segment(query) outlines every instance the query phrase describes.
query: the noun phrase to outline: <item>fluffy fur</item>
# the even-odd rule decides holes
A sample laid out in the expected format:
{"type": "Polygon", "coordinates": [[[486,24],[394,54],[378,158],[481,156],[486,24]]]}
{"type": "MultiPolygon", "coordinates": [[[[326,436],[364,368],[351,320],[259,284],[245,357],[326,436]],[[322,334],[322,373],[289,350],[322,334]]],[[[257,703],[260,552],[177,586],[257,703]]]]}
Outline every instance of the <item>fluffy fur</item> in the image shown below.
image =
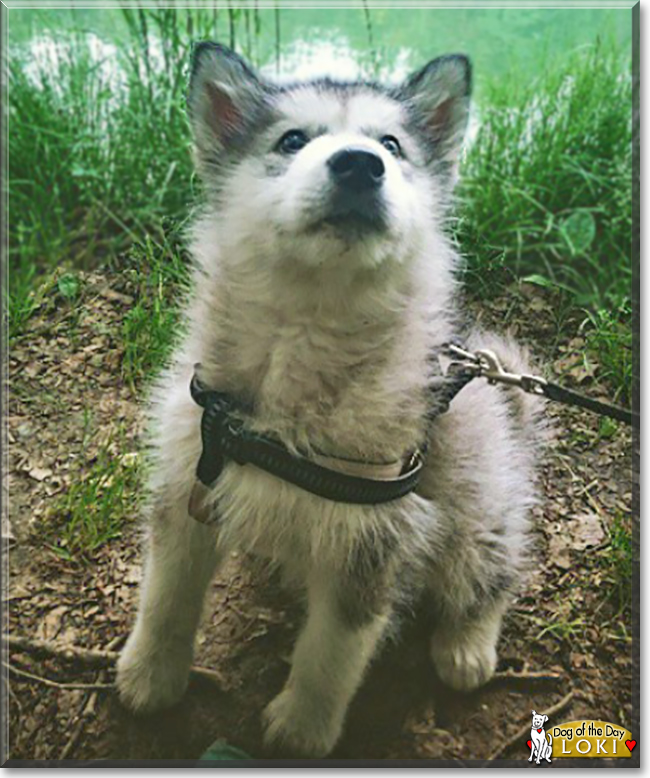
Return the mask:
{"type": "MultiPolygon", "coordinates": [[[[305,590],[308,609],[285,688],[264,712],[267,742],[313,757],[328,754],[341,734],[347,707],[401,606],[424,600],[436,616],[430,655],[443,681],[457,689],[473,689],[493,674],[501,620],[524,566],[529,509],[534,501],[535,421],[529,399],[476,380],[461,392],[447,412],[428,425],[425,416],[440,373],[430,355],[457,333],[454,287],[456,256],[443,230],[469,104],[469,63],[460,55],[435,60],[397,89],[322,81],[279,88],[261,81],[238,56],[212,43],[196,47],[189,99],[197,162],[210,200],[194,229],[191,244],[196,266],[192,298],[187,305],[185,335],[151,400],[153,460],[149,546],[138,618],[118,664],[118,685],[123,702],[139,712],[173,704],[185,690],[205,589],[221,557],[237,548],[282,567],[286,578],[305,590]],[[209,496],[214,524],[206,527],[189,518],[187,509],[200,451],[200,410],[187,390],[195,363],[201,362],[203,382],[252,404],[246,425],[308,455],[312,451],[372,462],[393,461],[428,443],[425,473],[417,492],[385,505],[357,506],[324,500],[251,467],[228,463],[209,496]],[[385,170],[380,189],[365,212],[332,210],[338,193],[327,164],[333,153],[359,147],[380,158],[385,170]],[[277,142],[294,127],[305,133],[308,143],[296,152],[283,153],[277,142]],[[384,141],[386,135],[398,139],[402,151],[396,157],[384,141]]],[[[525,356],[514,344],[487,333],[469,334],[469,345],[494,348],[511,369],[527,371],[525,356]]]]}

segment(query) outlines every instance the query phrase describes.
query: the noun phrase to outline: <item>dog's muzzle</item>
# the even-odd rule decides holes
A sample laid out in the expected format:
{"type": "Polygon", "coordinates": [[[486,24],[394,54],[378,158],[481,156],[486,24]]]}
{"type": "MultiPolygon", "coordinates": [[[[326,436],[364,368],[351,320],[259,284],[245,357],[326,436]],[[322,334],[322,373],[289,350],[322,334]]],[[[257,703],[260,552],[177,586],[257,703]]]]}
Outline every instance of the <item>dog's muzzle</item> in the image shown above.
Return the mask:
{"type": "Polygon", "coordinates": [[[382,158],[365,148],[343,148],[331,156],[327,163],[332,178],[338,188],[359,193],[378,189],[384,180],[385,168],[382,158]]]}
{"type": "Polygon", "coordinates": [[[368,149],[349,147],[338,151],[328,159],[327,164],[333,187],[326,222],[337,226],[363,228],[380,229],[385,227],[385,206],[381,191],[385,176],[385,167],[382,158],[368,149]]]}

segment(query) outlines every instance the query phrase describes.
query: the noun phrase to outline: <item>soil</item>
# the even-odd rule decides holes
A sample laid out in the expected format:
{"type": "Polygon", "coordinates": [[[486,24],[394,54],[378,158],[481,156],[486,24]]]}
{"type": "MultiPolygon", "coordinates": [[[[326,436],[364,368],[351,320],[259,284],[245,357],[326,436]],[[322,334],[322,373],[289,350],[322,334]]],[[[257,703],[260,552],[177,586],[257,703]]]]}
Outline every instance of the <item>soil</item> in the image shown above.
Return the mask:
{"type": "MultiPolygon", "coordinates": [[[[630,530],[632,511],[632,437],[623,424],[604,427],[597,416],[554,405],[547,408],[557,431],[543,465],[544,500],[535,514],[535,558],[528,581],[508,615],[500,645],[500,670],[560,673],[559,681],[510,681],[501,677],[470,696],[453,693],[441,686],[428,662],[425,637],[415,624],[406,624],[400,642],[387,645],[370,670],[350,709],[344,735],[332,759],[485,760],[530,720],[530,710],[545,711],[573,689],[573,700],[552,724],[584,718],[614,722],[635,732],[632,613],[610,540],[616,522],[630,530]]],[[[95,461],[102,446],[113,446],[114,456],[135,456],[141,425],[141,387],[130,387],[121,379],[121,321],[133,302],[133,292],[123,275],[85,274],[80,297],[70,304],[56,292],[56,283],[9,352],[8,446],[4,490],[10,496],[8,518],[3,525],[5,559],[10,575],[3,596],[9,634],[48,641],[57,646],[119,649],[132,624],[141,572],[141,540],[136,494],[132,495],[133,514],[124,516],[120,534],[89,554],[67,557],[55,539],[64,517],[62,498],[95,461]]],[[[9,756],[11,760],[196,759],[218,737],[260,759],[266,756],[261,740],[260,712],[280,689],[288,673],[288,657],[302,617],[300,606],[271,581],[261,580],[245,561],[234,556],[211,586],[195,662],[214,670],[218,681],[193,680],[183,700],[169,712],[136,718],[122,707],[112,689],[65,689],[16,674],[21,671],[62,683],[111,683],[113,670],[18,649],[9,651],[9,756]]],[[[585,363],[579,318],[565,317],[558,332],[557,301],[549,292],[518,284],[490,304],[467,301],[473,317],[486,325],[510,329],[531,346],[547,376],[607,400],[609,389],[598,381],[598,365],[585,363]]],[[[505,749],[501,757],[527,765],[526,736],[505,749]]]]}

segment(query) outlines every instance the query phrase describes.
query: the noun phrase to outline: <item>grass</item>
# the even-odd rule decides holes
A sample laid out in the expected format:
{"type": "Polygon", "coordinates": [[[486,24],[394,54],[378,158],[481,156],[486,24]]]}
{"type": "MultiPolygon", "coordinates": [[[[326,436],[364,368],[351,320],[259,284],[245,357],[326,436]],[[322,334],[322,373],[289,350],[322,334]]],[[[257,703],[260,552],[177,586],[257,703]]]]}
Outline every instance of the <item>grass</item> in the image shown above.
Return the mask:
{"type": "Polygon", "coordinates": [[[607,579],[611,587],[611,593],[614,601],[617,614],[631,607],[632,592],[633,562],[632,534],[630,524],[622,515],[618,514],[614,518],[608,530],[609,540],[606,557],[604,561],[607,571],[607,579]]]}
{"type": "Polygon", "coordinates": [[[599,45],[571,57],[561,68],[551,71],[529,86],[509,85],[494,87],[481,114],[482,126],[465,162],[456,235],[467,259],[468,282],[481,285],[485,271],[503,268],[542,284],[555,285],[572,293],[576,304],[602,310],[630,298],[631,276],[632,192],[631,188],[632,90],[629,61],[599,45]]]}
{"type": "Polygon", "coordinates": [[[111,68],[93,52],[91,39],[82,35],[53,44],[52,62],[33,64],[16,55],[8,60],[10,106],[9,121],[9,296],[6,302],[13,332],[18,329],[28,310],[28,292],[38,273],[62,265],[91,268],[122,252],[149,233],[160,240],[162,218],[170,215],[182,221],[195,197],[184,96],[191,38],[206,35],[210,13],[195,13],[192,31],[180,30],[178,14],[163,10],[145,17],[142,12],[125,11],[131,36],[117,52],[111,68]],[[162,58],[157,55],[155,40],[167,41],[162,58]],[[148,18],[147,34],[143,34],[139,20],[148,18]]]}
{"type": "Polygon", "coordinates": [[[117,453],[124,450],[125,435],[123,431],[113,445],[108,444],[100,450],[92,467],[81,472],[78,479],[73,482],[68,490],[53,507],[50,514],[51,522],[48,532],[50,548],[58,555],[65,559],[78,559],[92,556],[105,542],[120,537],[124,523],[137,517],[137,507],[134,502],[140,482],[140,472],[139,455],[133,452],[117,453]]]}
{"type": "Polygon", "coordinates": [[[633,350],[631,320],[631,308],[629,300],[624,300],[616,310],[601,309],[586,312],[586,317],[582,328],[586,338],[588,352],[599,362],[599,375],[614,387],[614,400],[624,405],[630,405],[633,379],[633,350]]]}
{"type": "Polygon", "coordinates": [[[175,230],[165,236],[161,244],[155,242],[148,236],[143,243],[133,246],[126,259],[127,267],[124,271],[130,278],[136,290],[136,302],[124,318],[121,333],[124,349],[122,363],[122,376],[133,388],[146,378],[151,378],[164,363],[178,334],[178,298],[186,288],[189,279],[188,266],[179,242],[179,233],[175,230]]]}

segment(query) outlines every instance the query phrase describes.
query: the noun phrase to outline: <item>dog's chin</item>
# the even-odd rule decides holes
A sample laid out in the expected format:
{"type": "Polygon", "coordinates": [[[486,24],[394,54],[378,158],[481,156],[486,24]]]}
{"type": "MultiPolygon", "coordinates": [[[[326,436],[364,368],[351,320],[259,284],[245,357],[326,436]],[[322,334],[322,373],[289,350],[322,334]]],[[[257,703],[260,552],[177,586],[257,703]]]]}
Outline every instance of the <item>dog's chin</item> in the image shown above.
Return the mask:
{"type": "Polygon", "coordinates": [[[379,211],[346,210],[342,211],[332,210],[311,223],[307,230],[312,233],[323,233],[341,240],[347,243],[357,241],[361,241],[371,238],[384,236],[388,231],[388,223],[383,213],[379,211]]]}

